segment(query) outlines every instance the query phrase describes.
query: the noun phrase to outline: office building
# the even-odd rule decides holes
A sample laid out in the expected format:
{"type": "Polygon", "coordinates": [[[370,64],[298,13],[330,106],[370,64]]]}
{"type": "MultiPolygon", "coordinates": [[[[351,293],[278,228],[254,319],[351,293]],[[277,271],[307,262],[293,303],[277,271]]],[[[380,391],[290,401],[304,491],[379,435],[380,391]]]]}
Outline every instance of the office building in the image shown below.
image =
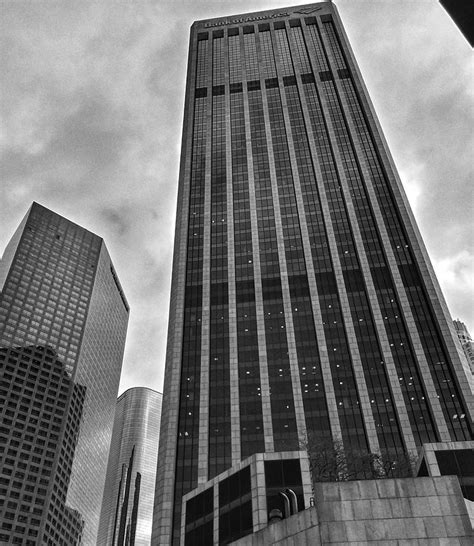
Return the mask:
{"type": "Polygon", "coordinates": [[[99,529],[98,542],[101,546],[146,546],[150,544],[151,537],[155,483],[157,464],[162,394],[148,388],[136,387],[126,391],[118,398],[116,408],[99,529]]]}
{"type": "Polygon", "coordinates": [[[267,460],[263,460],[262,454],[254,455],[234,467],[235,473],[229,475],[225,472],[185,495],[186,513],[186,527],[190,527],[195,520],[207,522],[186,533],[185,544],[193,545],[230,544],[234,546],[289,546],[368,545],[387,546],[393,544],[417,545],[422,544],[448,544],[452,546],[470,546],[472,542],[474,518],[472,512],[472,502],[466,501],[462,480],[453,475],[453,471],[443,472],[436,459],[440,454],[449,468],[454,461],[460,462],[468,473],[465,480],[472,480],[473,442],[467,449],[460,449],[453,462],[446,460],[454,455],[450,448],[445,446],[446,451],[427,451],[425,455],[434,460],[429,472],[422,477],[390,478],[374,480],[315,482],[311,491],[310,503],[305,510],[294,512],[282,519],[267,513],[270,500],[280,491],[272,482],[278,469],[293,475],[291,490],[297,492],[308,473],[302,464],[302,481],[295,480],[294,464],[281,453],[265,454],[267,460]],[[470,458],[463,456],[462,452],[469,452],[470,458]]]}
{"type": "Polygon", "coordinates": [[[95,546],[97,539],[98,524],[129,312],[128,305],[102,238],[34,202],[4,251],[0,266],[0,378],[1,398],[0,417],[0,542],[29,545],[38,544],[95,546]]]}
{"type": "Polygon", "coordinates": [[[188,527],[182,516],[182,497],[255,454],[297,453],[304,441],[319,442],[341,441],[349,452],[393,453],[416,452],[424,442],[468,441],[472,434],[472,391],[459,357],[452,322],[335,6],[328,2],[194,22],[191,30],[176,225],[170,314],[153,533],[154,544],[179,544],[183,534],[190,535],[209,522],[206,515],[188,527]]]}
{"type": "Polygon", "coordinates": [[[472,338],[467,327],[464,322],[463,322],[458,319],[457,319],[453,321],[453,322],[459,341],[463,344],[469,341],[472,341],[472,338]]]}
{"type": "Polygon", "coordinates": [[[474,374],[474,341],[471,336],[468,330],[466,325],[461,321],[457,319],[453,321],[454,326],[460,343],[470,369],[471,373],[474,374]]]}

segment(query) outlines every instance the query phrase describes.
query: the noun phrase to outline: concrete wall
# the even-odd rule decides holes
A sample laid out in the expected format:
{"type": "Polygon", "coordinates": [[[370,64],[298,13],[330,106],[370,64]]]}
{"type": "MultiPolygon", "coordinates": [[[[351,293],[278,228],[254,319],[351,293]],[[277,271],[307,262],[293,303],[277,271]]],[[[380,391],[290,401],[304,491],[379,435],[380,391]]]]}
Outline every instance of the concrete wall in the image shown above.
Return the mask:
{"type": "Polygon", "coordinates": [[[285,520],[271,525],[260,531],[234,542],[234,546],[315,546],[329,544],[333,546],[373,544],[378,546],[421,545],[471,546],[473,542],[473,532],[467,508],[456,477],[441,477],[371,480],[337,483],[322,483],[315,486],[315,506],[285,520]]]}

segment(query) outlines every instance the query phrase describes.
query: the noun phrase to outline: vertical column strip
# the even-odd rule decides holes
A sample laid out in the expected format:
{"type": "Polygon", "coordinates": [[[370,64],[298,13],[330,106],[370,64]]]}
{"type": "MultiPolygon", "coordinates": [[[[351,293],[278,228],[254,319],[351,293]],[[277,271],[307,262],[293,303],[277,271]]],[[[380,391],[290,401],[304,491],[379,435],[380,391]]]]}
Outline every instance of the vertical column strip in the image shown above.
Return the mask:
{"type": "Polygon", "coordinates": [[[196,72],[197,44],[196,35],[191,34],[191,46],[189,51],[182,147],[189,152],[181,154],[177,207],[173,264],[173,274],[171,290],[169,324],[167,337],[166,368],[163,391],[168,396],[169,404],[164,404],[162,409],[159,454],[162,464],[158,466],[155,490],[155,503],[158,499],[156,515],[153,519],[152,538],[157,541],[162,537],[169,537],[170,542],[173,534],[173,525],[176,502],[175,493],[177,442],[179,419],[182,362],[184,314],[184,306],[186,286],[186,272],[192,155],[194,107],[194,92],[196,72]]]}
{"type": "Polygon", "coordinates": [[[333,378],[328,357],[328,352],[323,325],[323,319],[321,313],[320,303],[313,262],[306,217],[299,175],[296,161],[296,155],[294,145],[294,138],[291,132],[291,126],[286,97],[286,93],[281,94],[285,124],[288,129],[288,144],[290,160],[292,167],[296,201],[298,209],[298,213],[306,267],[313,315],[313,320],[319,352],[325,392],[332,438],[338,441],[342,440],[342,435],[333,382],[333,378]]]}
{"type": "MultiPolygon", "coordinates": [[[[263,310],[263,300],[260,255],[260,248],[258,235],[257,212],[255,193],[255,184],[253,155],[251,143],[251,133],[248,90],[246,85],[243,85],[244,109],[246,140],[246,148],[248,163],[249,196],[253,254],[256,316],[257,321],[258,343],[261,390],[262,415],[263,419],[265,452],[274,452],[273,430],[270,395],[264,321],[263,310]]],[[[241,58],[245,58],[245,52],[243,40],[243,36],[241,36],[241,58]]],[[[247,81],[246,72],[246,67],[243,67],[243,82],[247,81]]]]}
{"type": "MultiPolygon", "coordinates": [[[[270,173],[275,220],[275,225],[281,280],[283,303],[290,369],[296,422],[298,438],[300,442],[308,439],[303,399],[302,395],[295,336],[287,266],[279,195],[277,177],[275,169],[274,149],[268,109],[267,91],[263,92],[265,88],[265,80],[261,77],[264,116],[268,149],[270,173]]],[[[289,127],[287,106],[283,101],[283,94],[278,87],[283,115],[288,134],[289,127]]],[[[276,48],[274,46],[274,58],[277,74],[281,79],[282,69],[281,60],[278,55],[276,48]]],[[[275,45],[275,30],[270,28],[271,42],[275,45]]],[[[292,169],[293,183],[296,170],[292,169]]]]}
{"type": "MultiPolygon", "coordinates": [[[[324,188],[321,188],[321,203],[325,216],[329,245],[338,287],[338,291],[343,311],[343,319],[353,364],[353,369],[359,393],[361,408],[364,416],[364,420],[367,433],[370,450],[373,454],[380,452],[379,444],[378,440],[367,387],[363,371],[360,353],[354,328],[349,310],[350,306],[341,264],[338,253],[336,239],[330,216],[329,206],[324,188]]],[[[316,84],[323,114],[330,136],[334,136],[334,131],[331,122],[326,113],[328,107],[318,88],[318,84],[316,84]]],[[[331,143],[335,162],[335,166],[338,173],[339,179],[342,182],[344,175],[340,166],[342,161],[332,138],[331,143]]]]}
{"type": "Polygon", "coordinates": [[[215,509],[219,506],[219,484],[214,482],[213,489],[213,503],[214,501],[213,508],[214,506],[213,513],[213,538],[214,544],[219,544],[219,510],[215,509]]]}
{"type": "MultiPolygon", "coordinates": [[[[394,282],[394,286],[404,314],[407,327],[407,333],[411,341],[421,372],[421,376],[427,393],[428,403],[431,407],[434,419],[434,423],[440,436],[440,441],[450,441],[451,439],[426,357],[424,353],[410,305],[398,268],[396,261],[372,183],[369,171],[357,138],[355,128],[350,116],[345,115],[345,122],[361,168],[367,193],[381,239],[387,260],[394,282]]],[[[343,112],[350,112],[349,106],[341,89],[340,81],[336,76],[337,70],[333,69],[334,84],[337,90],[338,98],[341,103],[343,112]]],[[[331,66],[336,66],[334,57],[326,36],[324,32],[320,32],[322,41],[331,66]]],[[[364,279],[370,283],[375,295],[375,289],[369,274],[364,279]]],[[[348,195],[347,181],[341,177],[344,190],[348,195]]],[[[354,210],[352,205],[353,225],[358,226],[354,210]]],[[[401,410],[407,407],[403,404],[399,405],[399,416],[401,410]]],[[[384,332],[387,343],[385,326],[378,331],[384,332]]],[[[363,252],[363,245],[360,238],[361,249],[363,252]]],[[[406,431],[404,426],[403,431],[406,439],[406,431]]]]}
{"type": "MultiPolygon", "coordinates": [[[[293,173],[293,179],[300,231],[304,254],[313,319],[313,323],[318,350],[330,428],[333,441],[342,441],[342,433],[333,381],[334,381],[329,361],[327,344],[323,326],[324,322],[321,311],[320,302],[320,296],[317,285],[307,221],[301,185],[295,148],[295,136],[292,125],[285,92],[281,96],[283,107],[283,114],[288,132],[287,136],[290,161],[293,173]]],[[[284,78],[281,71],[280,78],[284,78]]],[[[299,95],[303,94],[299,89],[299,95]]],[[[294,85],[298,84],[295,79],[294,85]]],[[[309,437],[310,442],[314,440],[309,437]]]]}
{"type": "MultiPolygon", "coordinates": [[[[405,447],[410,452],[416,452],[416,447],[398,378],[393,358],[390,349],[375,291],[371,276],[368,262],[357,221],[349,189],[344,174],[340,178],[344,199],[347,206],[347,210],[353,232],[354,240],[361,266],[361,270],[365,272],[365,278],[368,297],[379,337],[381,353],[388,373],[394,404],[397,409],[400,422],[403,431],[405,447]]],[[[293,34],[290,37],[290,44],[294,51],[297,47],[293,34]]]]}
{"type": "MultiPolygon", "coordinates": [[[[456,334],[453,327],[452,319],[445,300],[409,203],[379,122],[355,59],[339,15],[335,11],[333,15],[351,73],[355,75],[354,82],[364,112],[386,175],[392,191],[393,198],[407,234],[413,253],[416,258],[425,287],[445,342],[447,351],[453,363],[464,358],[462,351],[460,351],[456,334]]],[[[454,369],[455,376],[460,383],[467,410],[470,414],[471,423],[474,419],[474,380],[468,369],[465,374],[460,366],[454,369]]]]}
{"type": "MultiPolygon", "coordinates": [[[[198,469],[198,484],[203,483],[208,479],[208,449],[209,433],[208,427],[209,421],[209,359],[210,355],[209,348],[210,320],[210,269],[211,227],[211,169],[207,167],[205,175],[204,210],[203,264],[202,285],[202,305],[201,358],[200,389],[199,430],[198,469]]],[[[207,94],[206,141],[206,148],[205,161],[206,165],[211,165],[212,143],[212,35],[208,41],[207,57],[208,61],[207,94]]]]}
{"type": "MultiPolygon", "coordinates": [[[[323,319],[321,313],[320,303],[313,262],[308,231],[306,216],[299,177],[297,172],[296,157],[293,139],[288,139],[290,158],[294,175],[294,185],[302,239],[305,257],[305,263],[307,271],[309,288],[311,299],[313,318],[317,342],[319,350],[321,365],[331,430],[331,435],[334,440],[342,440],[341,426],[337,409],[336,398],[333,383],[333,379],[328,356],[328,350],[323,327],[323,319]]],[[[285,108],[285,122],[289,128],[290,124],[287,108],[285,108]]],[[[286,104],[286,96],[282,101],[286,104]]]]}
{"type": "MultiPolygon", "coordinates": [[[[269,163],[276,232],[282,294],[288,350],[294,406],[298,438],[303,439],[307,438],[306,426],[304,414],[304,410],[299,373],[291,305],[285,249],[283,239],[283,232],[280,208],[280,201],[278,193],[273,146],[268,109],[268,103],[266,94],[262,91],[262,97],[266,136],[268,149],[269,163]]],[[[263,78],[260,84],[265,85],[263,78]]]]}
{"type": "MultiPolygon", "coordinates": [[[[359,396],[370,452],[379,453],[380,449],[369,397],[354,329],[349,312],[350,307],[341,265],[338,254],[336,240],[331,218],[328,200],[324,186],[322,173],[315,144],[315,138],[311,126],[308,122],[307,128],[310,146],[316,178],[327,234],[329,247],[333,264],[341,305],[344,310],[343,315],[344,324],[348,339],[359,396]]],[[[315,80],[315,87],[321,106],[332,148],[334,153],[334,130],[327,115],[327,105],[323,99],[319,85],[315,80]]],[[[308,108],[305,95],[301,94],[301,101],[305,119],[310,119],[308,108]]],[[[340,176],[340,158],[334,155],[337,171],[340,176]]],[[[310,55],[310,60],[313,69],[313,73],[318,74],[318,70],[314,65],[314,58],[310,55]]]]}
{"type": "MultiPolygon", "coordinates": [[[[232,155],[230,99],[229,88],[226,84],[225,104],[226,163],[226,191],[227,213],[228,293],[229,348],[230,394],[231,438],[231,446],[232,466],[240,461],[241,455],[239,398],[239,379],[238,360],[236,294],[234,227],[233,189],[232,184],[232,155]]],[[[225,59],[226,81],[230,81],[229,75],[228,38],[226,33],[225,40],[225,59]]]]}

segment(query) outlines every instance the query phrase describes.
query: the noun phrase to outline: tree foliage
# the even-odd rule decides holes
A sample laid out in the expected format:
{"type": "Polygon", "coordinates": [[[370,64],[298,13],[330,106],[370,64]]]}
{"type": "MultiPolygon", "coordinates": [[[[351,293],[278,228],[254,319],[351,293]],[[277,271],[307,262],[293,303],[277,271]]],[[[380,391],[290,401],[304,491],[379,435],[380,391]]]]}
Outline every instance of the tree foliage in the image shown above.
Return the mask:
{"type": "Polygon", "coordinates": [[[377,453],[345,448],[341,440],[322,439],[310,436],[306,441],[302,442],[302,446],[308,453],[310,468],[313,482],[347,481],[365,479],[377,479],[411,477],[416,460],[416,455],[394,450],[377,453]]]}

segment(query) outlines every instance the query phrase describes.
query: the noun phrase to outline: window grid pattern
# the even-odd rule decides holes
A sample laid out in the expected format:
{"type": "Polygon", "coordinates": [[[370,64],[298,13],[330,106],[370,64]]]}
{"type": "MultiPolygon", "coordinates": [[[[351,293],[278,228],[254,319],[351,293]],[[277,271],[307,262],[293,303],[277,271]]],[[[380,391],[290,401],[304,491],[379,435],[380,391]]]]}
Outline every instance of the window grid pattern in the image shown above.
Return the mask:
{"type": "Polygon", "coordinates": [[[410,343],[409,337],[403,320],[403,316],[384,255],[381,243],[370,208],[368,206],[368,199],[364,188],[360,184],[358,188],[353,186],[351,191],[354,204],[377,296],[390,344],[390,349],[395,362],[401,388],[407,408],[413,408],[408,414],[417,445],[421,445],[424,442],[436,441],[436,435],[426,399],[422,381],[410,343]]]}
{"type": "MultiPolygon", "coordinates": [[[[209,394],[209,479],[222,472],[231,466],[230,382],[229,353],[229,317],[228,294],[227,217],[226,144],[225,109],[225,95],[213,96],[212,125],[211,188],[211,216],[210,291],[211,295],[210,310],[210,325],[209,394]]],[[[215,81],[223,81],[221,77],[215,81]]]]}
{"type": "MultiPolygon", "coordinates": [[[[107,463],[106,449],[109,442],[121,366],[123,345],[128,317],[123,294],[118,291],[117,280],[112,274],[110,259],[102,241],[99,237],[34,202],[26,219],[0,298],[0,343],[3,347],[22,346],[51,347],[64,366],[67,373],[74,374],[75,381],[88,390],[79,437],[74,439],[73,468],[66,492],[68,506],[80,513],[85,522],[84,540],[94,540],[97,529],[103,484],[101,482],[107,463]],[[79,493],[82,488],[88,488],[87,503],[79,493]],[[97,462],[91,470],[89,463],[91,453],[97,462]],[[101,319],[99,328],[96,319],[99,314],[101,319]]],[[[69,513],[62,500],[53,496],[49,501],[64,518],[69,513]]],[[[55,527],[56,543],[61,540],[62,533],[59,522],[55,527]]]]}
{"type": "MultiPolygon", "coordinates": [[[[283,234],[283,242],[289,283],[295,277],[306,276],[306,270],[294,187],[285,126],[279,88],[267,89],[268,110],[272,140],[273,154],[283,234]]],[[[286,438],[289,449],[293,441],[296,449],[298,445],[297,430],[290,425],[295,421],[294,401],[290,377],[280,396],[282,409],[278,410],[285,422],[286,438]]],[[[282,351],[287,351],[286,327],[275,330],[275,325],[273,325],[272,337],[279,337],[278,348],[282,351]]],[[[286,366],[286,354],[283,362],[275,362],[269,358],[269,374],[281,375],[286,366]],[[276,369],[272,371],[274,365],[276,369]]],[[[283,301],[281,301],[281,310],[283,310],[283,301]]]]}
{"type": "MultiPolygon", "coordinates": [[[[353,158],[350,164],[345,163],[345,171],[350,185],[353,202],[359,220],[359,224],[367,256],[373,275],[377,295],[380,307],[388,328],[387,333],[391,342],[391,348],[405,401],[409,418],[417,444],[423,441],[436,441],[436,437],[431,416],[419,372],[415,364],[406,333],[403,328],[402,318],[392,289],[388,286],[388,294],[386,289],[387,283],[391,283],[389,274],[387,270],[379,270],[384,264],[383,252],[377,244],[378,236],[376,229],[366,217],[370,212],[364,191],[354,185],[354,177],[358,176],[357,167],[353,158]],[[373,273],[384,271],[385,275],[373,273]],[[393,329],[390,323],[394,323],[393,329]]],[[[325,82],[322,86],[332,108],[333,117],[337,117],[336,128],[340,136],[342,127],[341,114],[335,101],[333,82],[325,82]]],[[[316,27],[310,27],[313,31],[313,44],[317,47],[319,59],[324,54],[316,27]]],[[[343,148],[347,154],[349,145],[346,137],[343,148]]],[[[320,68],[328,69],[327,64],[321,64],[320,68]]]]}
{"type": "Polygon", "coordinates": [[[242,66],[240,44],[240,36],[238,35],[228,36],[228,46],[229,68],[229,80],[231,84],[239,82],[242,80],[242,66]]]}
{"type": "MultiPolygon", "coordinates": [[[[358,344],[378,437],[382,449],[400,448],[402,443],[384,362],[379,345],[361,270],[340,183],[335,178],[332,186],[327,188],[328,201],[330,206],[339,257],[344,276],[354,328],[358,344]]],[[[336,106],[333,82],[323,82],[328,108],[342,160],[342,168],[351,189],[356,188],[360,181],[355,156],[351,153],[350,142],[343,132],[344,122],[342,112],[336,106]]],[[[370,213],[367,200],[354,201],[357,213],[370,213]],[[361,212],[356,206],[360,204],[361,212]]]]}
{"type": "Polygon", "coordinates": [[[326,71],[329,69],[326,57],[322,47],[318,31],[316,24],[311,24],[306,27],[305,35],[307,36],[309,43],[312,47],[314,53],[313,60],[318,71],[326,71]]]}
{"type": "Polygon", "coordinates": [[[292,396],[291,377],[280,277],[280,270],[269,162],[261,90],[249,91],[249,115],[250,119],[257,213],[264,314],[264,320],[273,429],[275,450],[293,449],[294,440],[290,433],[296,431],[296,421],[292,396]]]}
{"type": "Polygon", "coordinates": [[[213,44],[213,70],[212,77],[213,85],[222,85],[225,81],[225,66],[224,37],[214,38],[212,42],[213,44]]]}
{"type": "MultiPolygon", "coordinates": [[[[318,346],[316,336],[308,283],[306,277],[296,277],[290,281],[290,285],[296,346],[297,350],[303,400],[308,433],[315,438],[327,439],[331,436],[325,392],[318,346]]],[[[294,86],[288,86],[285,90],[297,167],[301,189],[305,205],[309,239],[313,257],[313,263],[318,263],[320,268],[315,271],[333,271],[322,219],[322,215],[314,183],[314,176],[306,130],[297,91],[294,86]]]]}
{"type": "Polygon", "coordinates": [[[44,215],[33,209],[31,213],[19,247],[11,266],[0,304],[0,335],[8,345],[28,343],[54,346],[62,360],[66,363],[68,371],[72,372],[77,361],[100,248],[100,240],[85,230],[77,229],[75,225],[52,215],[44,215]]]}
{"type": "Polygon", "coordinates": [[[328,38],[329,47],[331,51],[334,62],[337,69],[342,69],[346,68],[346,63],[341,49],[339,45],[338,40],[336,36],[334,27],[332,22],[323,22],[323,28],[328,38]]]}
{"type": "MultiPolygon", "coordinates": [[[[342,311],[338,295],[337,283],[333,269],[320,200],[314,181],[314,171],[309,159],[309,150],[305,150],[306,161],[304,170],[300,176],[303,196],[313,256],[313,261],[327,346],[344,445],[352,449],[367,450],[367,442],[350,353],[346,336],[342,311]]],[[[331,147],[314,84],[305,84],[304,89],[315,143],[335,232],[344,227],[337,224],[340,219],[338,197],[340,193],[339,182],[335,168],[331,147]]],[[[300,125],[304,124],[300,107],[299,98],[296,94],[287,102],[292,109],[293,117],[300,120],[300,125]]],[[[290,87],[287,92],[292,92],[290,87]]]]}
{"type": "Polygon", "coordinates": [[[80,357],[75,376],[76,382],[87,387],[87,394],[84,411],[84,418],[81,425],[67,501],[69,506],[80,511],[86,521],[83,539],[85,543],[95,542],[98,529],[107,462],[107,452],[113,425],[114,411],[120,378],[128,316],[128,312],[124,304],[111,271],[111,262],[104,244],[102,246],[94,282],[94,289],[88,310],[88,317],[81,344],[80,357]],[[92,469],[90,465],[91,460],[96,461],[92,469]],[[88,493],[86,498],[83,493],[85,487],[88,493]]]}
{"type": "MultiPolygon", "coordinates": [[[[389,188],[373,144],[370,132],[360,106],[352,81],[346,78],[341,80],[341,86],[349,107],[349,112],[354,122],[357,136],[373,182],[395,255],[402,273],[408,270],[416,274],[402,275],[402,279],[408,281],[406,288],[424,350],[431,370],[436,390],[442,402],[441,406],[453,440],[468,440],[471,436],[469,423],[465,417],[466,412],[457,388],[451,367],[443,346],[434,327],[435,322],[416,267],[412,265],[414,261],[389,188]]],[[[345,67],[345,61],[332,23],[326,23],[324,26],[332,52],[337,61],[338,66],[345,67]]],[[[383,255],[381,243],[377,236],[374,219],[368,209],[362,225],[374,225],[373,231],[380,254],[383,255]]],[[[361,201],[368,203],[368,198],[365,189],[361,187],[361,201]]],[[[421,419],[425,425],[425,416],[421,415],[421,419]]]]}
{"type": "MultiPolygon", "coordinates": [[[[292,173],[280,97],[278,89],[272,89],[268,94],[270,123],[272,127],[272,135],[283,231],[293,323],[301,389],[308,435],[313,439],[330,438],[330,427],[320,361],[312,311],[307,274],[292,173]]],[[[296,146],[305,135],[304,126],[297,126],[297,120],[293,118],[293,107],[287,101],[292,127],[293,141],[296,146]]],[[[294,85],[285,88],[287,98],[294,98],[296,90],[294,85]]],[[[299,148],[296,152],[298,159],[302,158],[299,148]]]]}
{"type": "Polygon", "coordinates": [[[394,203],[373,145],[369,130],[363,117],[351,79],[341,81],[349,106],[350,113],[355,124],[357,134],[376,192],[392,243],[393,249],[404,280],[409,298],[425,353],[434,373],[433,377],[438,394],[443,402],[442,407],[453,440],[464,440],[470,438],[469,424],[466,419],[466,412],[462,404],[451,369],[447,364],[448,360],[433,326],[434,322],[429,306],[426,302],[426,294],[422,287],[420,276],[414,266],[409,246],[395,208],[394,203]],[[408,270],[410,274],[403,274],[408,270]]]}
{"type": "MultiPolygon", "coordinates": [[[[55,522],[54,543],[63,546],[74,543],[82,532],[83,520],[77,512],[69,511],[65,505],[75,447],[81,419],[85,393],[85,387],[77,388],[72,381],[70,375],[53,350],[38,345],[0,349],[0,523],[0,540],[5,543],[36,544],[39,539],[40,528],[46,520],[55,522]],[[54,481],[52,498],[47,494],[50,480],[54,481]],[[60,456],[56,461],[57,445],[61,445],[60,456]],[[72,392],[72,400],[68,410],[68,401],[72,392]]],[[[51,543],[47,534],[42,538],[45,544],[51,543]]]]}
{"type": "Polygon", "coordinates": [[[295,65],[297,71],[303,74],[311,72],[311,67],[304,40],[302,29],[301,27],[291,27],[290,31],[295,47],[293,61],[295,65]]]}
{"type": "Polygon", "coordinates": [[[196,79],[196,88],[207,87],[207,77],[208,71],[207,54],[208,40],[202,40],[198,41],[197,50],[197,56],[196,79]]]}
{"type": "MultiPolygon", "coordinates": [[[[409,413],[410,421],[414,430],[415,440],[418,445],[423,441],[434,441],[435,434],[419,371],[412,353],[391,279],[385,260],[377,229],[370,209],[368,205],[368,198],[358,171],[354,168],[353,177],[349,178],[353,200],[368,258],[380,306],[385,320],[392,353],[396,364],[401,388],[408,408],[413,408],[409,413]]],[[[324,86],[330,90],[331,101],[335,108],[340,108],[336,98],[333,82],[327,82],[324,86]]],[[[348,135],[343,136],[346,126],[342,124],[338,127],[344,142],[346,153],[351,154],[348,135]]],[[[356,162],[352,151],[352,163],[356,162]]]]}
{"type": "Polygon", "coordinates": [[[77,384],[72,384],[72,394],[69,406],[67,422],[61,447],[57,469],[54,475],[54,483],[51,498],[51,507],[47,516],[47,522],[44,529],[43,542],[49,546],[67,546],[76,542],[83,533],[83,529],[86,521],[81,517],[81,513],[70,508],[66,492],[68,487],[73,465],[73,456],[78,437],[87,388],[77,384]]]}
{"type": "MultiPolygon", "coordinates": [[[[197,471],[199,436],[200,380],[202,312],[203,254],[205,173],[206,163],[206,125],[207,97],[195,99],[194,121],[192,143],[191,172],[188,231],[185,298],[184,309],[183,340],[179,412],[175,483],[175,499],[181,499],[183,495],[195,487],[197,483],[197,471]]],[[[175,502],[173,541],[179,540],[181,501],[175,502]]]]}
{"type": "Polygon", "coordinates": [[[270,31],[263,31],[259,33],[260,48],[261,54],[261,63],[260,68],[261,74],[263,78],[271,78],[276,77],[276,69],[273,50],[271,35],[270,31]]]}
{"type": "Polygon", "coordinates": [[[256,41],[254,32],[249,34],[244,34],[243,38],[244,40],[245,61],[246,71],[246,76],[248,81],[255,80],[259,79],[259,69],[257,56],[256,41]]]}
{"type": "MultiPolygon", "coordinates": [[[[314,17],[300,21],[261,23],[259,27],[232,21],[238,27],[214,30],[212,57],[214,96],[195,104],[187,263],[181,400],[188,398],[189,420],[180,414],[179,433],[193,436],[187,445],[178,438],[177,476],[181,481],[175,492],[174,545],[178,545],[181,495],[197,485],[195,462],[198,458],[198,425],[200,388],[202,294],[204,181],[211,174],[211,195],[210,260],[210,310],[209,317],[210,377],[209,428],[227,437],[228,342],[229,314],[236,313],[241,451],[242,458],[265,449],[260,374],[268,372],[273,437],[266,442],[277,450],[293,449],[297,429],[293,401],[288,344],[280,265],[283,242],[299,372],[307,429],[322,439],[330,437],[330,428],[307,273],[301,238],[287,138],[292,138],[312,255],[327,356],[344,445],[351,450],[368,451],[368,443],[346,326],[356,342],[374,419],[381,449],[403,448],[399,426],[366,287],[371,274],[407,410],[417,443],[438,440],[418,367],[379,234],[368,201],[357,155],[345,121],[350,114],[366,160],[418,327],[428,333],[420,334],[426,352],[430,342],[435,345],[430,358],[439,362],[439,381],[450,381],[448,372],[441,369],[446,361],[443,347],[435,340],[428,301],[420,299],[424,290],[379,157],[334,30],[314,17]],[[225,175],[232,177],[235,271],[227,271],[227,229],[219,224],[219,217],[226,222],[227,209],[223,187],[225,175]],[[355,213],[370,271],[360,266],[351,226],[355,213]],[[257,331],[256,280],[262,289],[264,340],[257,331]],[[235,275],[236,309],[228,309],[228,275],[235,275]],[[211,161],[205,162],[205,126],[212,126],[211,161]],[[255,186],[256,223],[250,212],[249,186],[255,186]],[[354,209],[346,207],[346,185],[343,193],[337,169],[348,186],[354,209]],[[258,237],[260,271],[254,271],[253,241],[258,237]],[[317,25],[323,26],[331,50],[325,52],[317,25]],[[285,123],[280,93],[285,93],[290,129],[285,123]],[[281,217],[282,239],[277,241],[275,215],[281,217]],[[229,83],[224,78],[224,54],[228,55],[229,83]],[[338,89],[342,89],[350,110],[342,108],[338,89]],[[226,124],[230,123],[230,142],[225,142],[226,124]],[[276,190],[281,211],[273,209],[276,190]],[[225,163],[224,147],[231,156],[231,165],[225,163]],[[305,94],[304,111],[297,90],[305,94]],[[259,345],[265,359],[265,363],[259,361],[259,345]],[[294,71],[301,74],[295,85],[294,71]],[[323,179],[315,181],[316,169],[323,179]],[[244,78],[250,83],[241,89],[244,78]],[[331,79],[338,78],[337,88],[331,79]]],[[[197,97],[206,93],[209,41],[198,43],[197,97]]],[[[209,476],[226,467],[226,446],[222,449],[209,429],[209,476]]],[[[450,410],[459,412],[453,385],[443,386],[443,397],[453,392],[450,410]]]]}
{"type": "Polygon", "coordinates": [[[253,454],[264,451],[262,407],[256,312],[252,238],[246,141],[243,93],[230,94],[230,113],[232,152],[232,179],[233,193],[235,272],[238,358],[241,455],[242,459],[253,454]]]}
{"type": "Polygon", "coordinates": [[[285,29],[279,29],[274,31],[275,38],[279,54],[281,73],[282,76],[290,76],[294,75],[294,71],[291,56],[288,40],[287,34],[285,29]]]}

